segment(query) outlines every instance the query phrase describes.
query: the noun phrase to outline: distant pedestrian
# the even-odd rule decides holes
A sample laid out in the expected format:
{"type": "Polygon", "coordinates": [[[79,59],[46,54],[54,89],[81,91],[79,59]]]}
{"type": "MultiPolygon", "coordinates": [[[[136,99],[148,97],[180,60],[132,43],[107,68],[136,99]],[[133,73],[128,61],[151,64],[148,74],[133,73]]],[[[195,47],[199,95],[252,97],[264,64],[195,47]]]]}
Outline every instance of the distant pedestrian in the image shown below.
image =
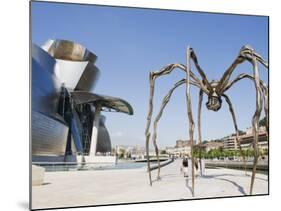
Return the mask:
{"type": "Polygon", "coordinates": [[[185,156],[183,159],[182,166],[182,168],[181,168],[184,175],[184,177],[188,177],[188,160],[185,156]]]}

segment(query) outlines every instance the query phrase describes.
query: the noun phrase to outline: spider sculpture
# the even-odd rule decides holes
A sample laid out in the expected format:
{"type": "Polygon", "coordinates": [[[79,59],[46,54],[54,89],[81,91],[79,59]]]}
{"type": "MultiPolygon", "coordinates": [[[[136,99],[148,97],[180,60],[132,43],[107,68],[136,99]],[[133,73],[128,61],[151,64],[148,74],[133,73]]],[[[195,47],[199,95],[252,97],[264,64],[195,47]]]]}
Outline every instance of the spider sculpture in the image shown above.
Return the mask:
{"type": "MultiPolygon", "coordinates": [[[[220,80],[216,80],[209,82],[204,72],[199,65],[196,55],[193,49],[189,47],[187,49],[187,61],[186,66],[182,64],[170,64],[158,71],[152,72],[149,73],[150,90],[149,107],[147,117],[147,121],[145,133],[146,139],[146,144],[147,162],[150,185],[152,185],[149,155],[150,127],[153,110],[153,102],[155,82],[158,77],[170,74],[175,69],[179,69],[185,72],[186,77],[174,84],[162,101],[162,104],[158,113],[155,118],[153,125],[152,139],[156,154],[158,163],[158,174],[157,179],[160,179],[160,171],[159,150],[156,142],[157,136],[157,126],[163,112],[175,89],[184,84],[186,85],[186,102],[189,124],[189,136],[191,143],[192,175],[192,193],[194,196],[194,160],[193,153],[194,139],[193,141],[194,124],[191,106],[190,89],[190,84],[198,88],[199,88],[198,123],[198,142],[199,150],[202,142],[201,131],[201,111],[203,96],[205,93],[208,97],[208,101],[206,104],[207,110],[218,111],[221,107],[223,98],[228,105],[232,118],[236,134],[236,141],[243,157],[245,167],[245,158],[241,150],[238,129],[235,115],[233,107],[229,97],[224,93],[229,89],[237,82],[243,79],[248,79],[254,82],[256,94],[256,108],[252,120],[254,157],[250,188],[250,194],[252,194],[256,170],[259,154],[258,144],[259,126],[259,121],[263,104],[264,108],[266,120],[266,129],[268,135],[268,87],[260,78],[258,63],[261,63],[268,70],[268,63],[248,45],[241,47],[238,55],[234,61],[224,73],[220,80]],[[253,76],[245,73],[239,75],[231,81],[230,78],[233,72],[237,66],[246,61],[251,62],[253,69],[253,76]],[[191,70],[191,61],[193,61],[195,67],[202,79],[200,80],[191,70]]],[[[200,158],[198,162],[202,162],[200,158]]]]}

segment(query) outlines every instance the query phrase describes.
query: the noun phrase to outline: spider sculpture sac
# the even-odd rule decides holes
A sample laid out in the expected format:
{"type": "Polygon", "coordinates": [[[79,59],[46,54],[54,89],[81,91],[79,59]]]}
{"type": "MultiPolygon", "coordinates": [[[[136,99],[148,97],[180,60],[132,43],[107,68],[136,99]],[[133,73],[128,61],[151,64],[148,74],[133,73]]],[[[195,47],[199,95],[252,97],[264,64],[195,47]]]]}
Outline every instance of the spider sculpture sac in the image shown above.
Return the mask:
{"type": "MultiPolygon", "coordinates": [[[[259,154],[258,144],[259,134],[259,121],[263,104],[266,120],[266,130],[268,135],[268,87],[260,78],[258,62],[268,69],[268,63],[248,45],[244,45],[240,50],[238,55],[234,61],[224,73],[220,79],[209,82],[204,72],[199,65],[196,55],[193,49],[189,47],[187,49],[186,66],[182,64],[170,64],[155,72],[150,72],[149,76],[150,88],[149,107],[147,117],[147,121],[145,133],[146,139],[146,144],[147,162],[150,185],[152,185],[149,155],[150,127],[153,110],[153,102],[155,82],[158,77],[170,74],[175,69],[179,69],[186,73],[186,77],[174,84],[174,85],[164,97],[159,111],[154,120],[153,125],[152,139],[158,163],[158,170],[157,179],[160,179],[160,171],[159,150],[156,142],[157,136],[157,126],[162,114],[172,95],[175,89],[184,84],[186,85],[186,102],[189,124],[189,136],[191,144],[192,176],[192,193],[194,197],[194,160],[193,153],[194,139],[193,141],[194,124],[191,107],[190,88],[190,84],[200,89],[199,90],[198,120],[198,142],[199,150],[202,143],[201,126],[201,113],[203,94],[208,95],[208,99],[206,106],[208,110],[217,111],[221,108],[223,98],[228,105],[232,118],[235,130],[236,138],[236,142],[243,157],[244,165],[245,168],[245,158],[241,148],[239,137],[239,132],[233,106],[229,97],[224,93],[229,89],[237,82],[243,79],[248,79],[255,83],[256,99],[256,109],[252,118],[252,124],[254,156],[252,173],[250,187],[250,194],[252,194],[256,170],[259,154]],[[253,69],[253,76],[245,73],[239,75],[232,80],[229,79],[237,66],[246,61],[251,62],[253,69]],[[193,61],[195,67],[202,79],[200,80],[191,70],[191,61],[193,61]]],[[[199,162],[201,162],[201,157],[199,154],[199,162]]]]}

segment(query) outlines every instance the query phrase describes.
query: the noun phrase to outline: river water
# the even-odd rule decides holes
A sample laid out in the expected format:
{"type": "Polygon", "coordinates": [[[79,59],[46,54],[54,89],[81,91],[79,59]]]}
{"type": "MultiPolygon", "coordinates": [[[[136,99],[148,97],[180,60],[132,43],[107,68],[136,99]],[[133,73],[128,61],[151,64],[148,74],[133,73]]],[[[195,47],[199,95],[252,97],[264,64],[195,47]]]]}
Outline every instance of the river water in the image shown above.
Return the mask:
{"type": "Polygon", "coordinates": [[[146,163],[140,162],[119,162],[115,165],[116,164],[99,164],[95,163],[85,164],[54,164],[40,165],[40,166],[45,168],[46,172],[68,171],[81,171],[100,170],[112,170],[131,169],[137,169],[142,168],[146,166],[146,163]]]}

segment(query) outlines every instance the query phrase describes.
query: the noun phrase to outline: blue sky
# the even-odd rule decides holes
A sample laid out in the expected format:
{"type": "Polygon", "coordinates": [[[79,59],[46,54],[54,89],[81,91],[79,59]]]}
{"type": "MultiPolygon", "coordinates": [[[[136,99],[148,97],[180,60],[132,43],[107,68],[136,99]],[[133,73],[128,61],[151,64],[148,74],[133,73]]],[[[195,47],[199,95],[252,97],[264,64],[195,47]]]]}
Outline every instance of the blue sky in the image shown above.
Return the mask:
{"type": "MultiPolygon", "coordinates": [[[[119,113],[104,113],[107,119],[106,124],[110,132],[113,145],[117,144],[144,145],[144,133],[148,106],[149,88],[148,77],[149,71],[155,71],[170,63],[185,63],[185,52],[187,45],[192,46],[196,53],[200,64],[210,81],[214,79],[219,79],[236,57],[241,47],[245,44],[249,44],[268,61],[268,17],[231,15],[144,9],[131,9],[127,8],[53,3],[32,2],[32,42],[40,46],[48,39],[68,39],[81,44],[95,53],[98,57],[96,64],[102,72],[94,92],[123,98],[133,106],[135,114],[130,116],[119,113]]],[[[185,89],[182,85],[174,94],[163,115],[158,128],[158,142],[161,147],[174,146],[176,139],[188,139],[188,124],[185,103],[185,89]]],[[[251,125],[251,119],[255,110],[255,93],[254,84],[247,80],[239,82],[225,93],[231,98],[235,110],[239,129],[243,130],[251,125]]],[[[207,110],[205,104],[208,96],[204,96],[202,115],[202,134],[204,140],[219,138],[234,132],[232,120],[227,104],[223,102],[222,108],[217,112],[207,110]]],[[[158,112],[162,98],[175,83],[185,76],[181,71],[176,71],[170,75],[163,77],[156,82],[154,114],[158,112]]],[[[197,122],[198,88],[191,88],[193,116],[197,122]]],[[[237,68],[232,77],[244,72],[252,75],[252,69],[250,63],[244,63],[237,68]]],[[[267,82],[267,71],[261,66],[260,70],[262,79],[267,82]]],[[[197,138],[197,131],[194,136],[197,138]]]]}

